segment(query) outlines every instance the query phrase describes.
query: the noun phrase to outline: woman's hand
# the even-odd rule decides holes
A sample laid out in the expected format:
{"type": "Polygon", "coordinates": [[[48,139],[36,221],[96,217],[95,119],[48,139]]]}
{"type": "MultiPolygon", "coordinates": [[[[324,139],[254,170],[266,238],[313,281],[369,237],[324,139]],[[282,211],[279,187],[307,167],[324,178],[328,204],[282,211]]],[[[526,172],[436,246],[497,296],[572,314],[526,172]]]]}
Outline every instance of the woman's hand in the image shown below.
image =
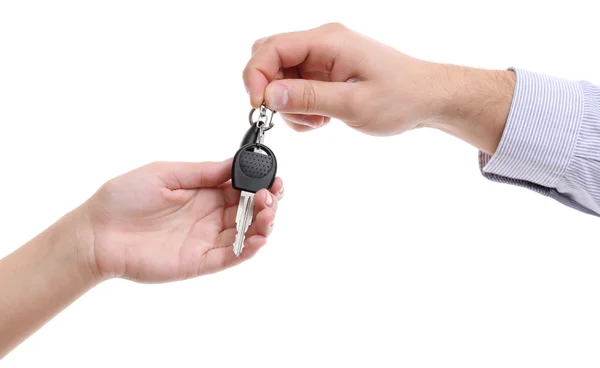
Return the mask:
{"type": "Polygon", "coordinates": [[[179,163],[156,162],[137,169],[109,181],[86,203],[87,214],[93,230],[94,238],[89,249],[90,264],[102,279],[120,277],[142,282],[162,282],[185,279],[219,271],[249,259],[265,244],[272,229],[278,204],[283,192],[283,184],[280,178],[276,179],[270,191],[262,190],[255,194],[255,218],[246,235],[244,250],[239,258],[234,255],[232,247],[236,232],[235,221],[240,192],[233,189],[230,182],[231,159],[223,162],[179,163]]]}
{"type": "Polygon", "coordinates": [[[0,261],[0,359],[57,314],[89,290],[106,279],[119,277],[141,282],[164,282],[184,279],[219,271],[249,259],[265,244],[271,231],[278,203],[284,193],[281,178],[276,178],[270,192],[264,189],[255,194],[255,220],[247,231],[244,251],[239,258],[234,256],[235,222],[239,193],[231,187],[230,177],[232,160],[221,162],[181,163],[156,162],[139,168],[108,181],[87,201],[65,215],[41,233],[0,261]]]}

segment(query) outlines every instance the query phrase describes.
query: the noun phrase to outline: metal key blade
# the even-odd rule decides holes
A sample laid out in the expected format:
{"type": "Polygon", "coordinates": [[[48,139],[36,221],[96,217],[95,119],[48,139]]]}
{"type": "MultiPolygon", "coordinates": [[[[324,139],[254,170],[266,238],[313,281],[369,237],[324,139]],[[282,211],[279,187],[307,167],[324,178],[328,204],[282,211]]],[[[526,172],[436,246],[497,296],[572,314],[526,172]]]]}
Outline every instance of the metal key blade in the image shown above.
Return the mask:
{"type": "Polygon", "coordinates": [[[253,220],[254,206],[254,193],[242,191],[240,196],[240,200],[236,216],[236,235],[233,248],[235,256],[238,257],[242,252],[244,246],[245,236],[246,233],[253,220]]]}

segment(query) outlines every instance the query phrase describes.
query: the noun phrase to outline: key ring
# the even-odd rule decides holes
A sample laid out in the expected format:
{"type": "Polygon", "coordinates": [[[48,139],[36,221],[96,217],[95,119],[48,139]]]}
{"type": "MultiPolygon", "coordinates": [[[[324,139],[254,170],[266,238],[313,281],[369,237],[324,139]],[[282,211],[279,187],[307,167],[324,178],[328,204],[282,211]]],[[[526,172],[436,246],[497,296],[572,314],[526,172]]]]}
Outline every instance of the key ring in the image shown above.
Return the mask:
{"type": "Polygon", "coordinates": [[[270,109],[263,103],[260,107],[260,113],[257,121],[253,121],[253,115],[257,108],[252,108],[249,114],[249,121],[251,125],[256,123],[263,131],[267,131],[273,127],[274,125],[273,121],[273,117],[276,111],[270,109]],[[267,114],[268,111],[271,114],[267,114]],[[264,119],[268,118],[268,120],[264,119]]]}

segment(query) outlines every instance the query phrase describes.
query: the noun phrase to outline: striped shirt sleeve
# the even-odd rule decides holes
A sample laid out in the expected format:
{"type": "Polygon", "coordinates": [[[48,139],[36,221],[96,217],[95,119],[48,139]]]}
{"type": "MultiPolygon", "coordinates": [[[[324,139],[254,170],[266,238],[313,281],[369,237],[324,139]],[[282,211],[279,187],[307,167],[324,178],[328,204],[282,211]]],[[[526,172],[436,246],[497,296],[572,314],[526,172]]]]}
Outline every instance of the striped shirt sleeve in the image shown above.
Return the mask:
{"type": "Polygon", "coordinates": [[[590,215],[600,216],[600,87],[586,81],[572,81],[517,68],[511,68],[516,74],[516,82],[514,94],[507,122],[497,150],[492,156],[479,151],[479,166],[483,177],[493,181],[523,187],[556,200],[563,204],[590,215]]]}

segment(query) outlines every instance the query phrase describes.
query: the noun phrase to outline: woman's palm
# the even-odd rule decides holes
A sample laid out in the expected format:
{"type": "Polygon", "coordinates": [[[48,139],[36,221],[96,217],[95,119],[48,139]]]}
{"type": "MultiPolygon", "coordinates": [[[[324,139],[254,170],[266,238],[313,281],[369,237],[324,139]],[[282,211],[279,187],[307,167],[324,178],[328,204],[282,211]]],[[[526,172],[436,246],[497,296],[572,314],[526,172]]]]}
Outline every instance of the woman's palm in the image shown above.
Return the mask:
{"type": "Polygon", "coordinates": [[[255,219],[246,236],[246,245],[241,257],[235,257],[232,248],[236,233],[235,220],[239,198],[239,191],[234,190],[224,169],[230,168],[226,164],[215,171],[221,175],[206,186],[197,188],[183,188],[178,179],[171,180],[167,164],[162,163],[146,166],[117,178],[103,186],[92,199],[97,201],[91,214],[97,224],[94,254],[99,269],[105,277],[122,277],[142,282],[162,282],[184,279],[222,270],[248,259],[266,242],[275,214],[279,194],[283,188],[282,179],[277,179],[271,189],[272,195],[265,190],[255,195],[255,219]],[[267,207],[267,197],[273,202],[267,207]]]}

